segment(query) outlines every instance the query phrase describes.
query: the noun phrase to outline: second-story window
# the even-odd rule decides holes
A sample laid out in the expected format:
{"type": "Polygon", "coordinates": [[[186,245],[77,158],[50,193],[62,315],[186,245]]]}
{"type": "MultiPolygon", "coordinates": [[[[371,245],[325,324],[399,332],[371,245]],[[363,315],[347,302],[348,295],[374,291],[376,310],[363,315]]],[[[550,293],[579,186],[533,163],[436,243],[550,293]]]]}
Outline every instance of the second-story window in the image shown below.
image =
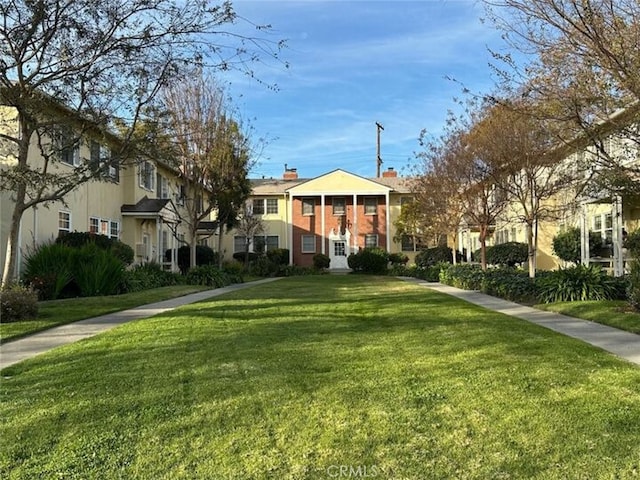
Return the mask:
{"type": "Polygon", "coordinates": [[[54,144],[61,162],[71,166],[79,166],[80,162],[79,145],[78,141],[73,136],[73,131],[68,127],[63,127],[58,128],[55,134],[55,140],[54,144]]]}
{"type": "Polygon", "coordinates": [[[154,165],[151,162],[145,161],[140,164],[138,172],[139,182],[139,186],[146,189],[151,191],[155,190],[156,170],[154,165]]]}
{"type": "Polygon", "coordinates": [[[377,198],[373,197],[365,197],[364,200],[364,211],[365,215],[376,215],[377,213],[378,202],[377,198]]]}
{"type": "Polygon", "coordinates": [[[302,215],[308,216],[313,215],[314,215],[315,207],[315,199],[311,198],[303,198],[302,201],[302,215]]]}
{"type": "Polygon", "coordinates": [[[255,215],[263,215],[265,212],[265,203],[264,199],[254,199],[253,202],[252,209],[252,213],[255,215]]]}
{"type": "Polygon", "coordinates": [[[334,197],[332,201],[333,213],[333,215],[344,215],[346,212],[345,202],[345,198],[343,197],[334,197]]]}
{"type": "Polygon", "coordinates": [[[169,182],[167,178],[160,174],[157,174],[157,198],[166,199],[170,198],[169,195],[169,182]]]}
{"type": "Polygon", "coordinates": [[[270,198],[266,199],[266,213],[269,214],[277,214],[278,212],[278,202],[276,198],[270,198]]]}

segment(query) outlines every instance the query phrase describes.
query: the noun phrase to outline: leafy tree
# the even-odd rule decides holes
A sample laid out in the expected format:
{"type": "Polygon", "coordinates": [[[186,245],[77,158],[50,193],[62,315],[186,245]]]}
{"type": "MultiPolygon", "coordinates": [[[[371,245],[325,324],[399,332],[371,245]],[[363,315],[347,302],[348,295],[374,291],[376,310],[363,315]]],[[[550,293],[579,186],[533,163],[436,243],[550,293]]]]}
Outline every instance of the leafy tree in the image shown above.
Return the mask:
{"type": "Polygon", "coordinates": [[[197,63],[210,70],[238,68],[250,73],[250,61],[270,56],[275,58],[282,45],[234,31],[239,20],[229,1],[214,5],[208,1],[188,0],[177,3],[171,0],[120,0],[86,1],[8,0],[0,3],[0,100],[3,106],[0,145],[1,154],[8,159],[7,167],[0,171],[0,189],[11,193],[13,207],[2,280],[4,284],[15,274],[20,220],[26,210],[35,206],[60,201],[77,186],[91,180],[110,180],[118,166],[130,162],[145,150],[146,140],[136,125],[152,117],[154,103],[161,88],[172,81],[176,81],[186,65],[197,63]],[[78,147],[91,140],[109,147],[91,158],[77,158],[78,147]],[[73,168],[58,168],[62,162],[71,164],[73,168]]]}

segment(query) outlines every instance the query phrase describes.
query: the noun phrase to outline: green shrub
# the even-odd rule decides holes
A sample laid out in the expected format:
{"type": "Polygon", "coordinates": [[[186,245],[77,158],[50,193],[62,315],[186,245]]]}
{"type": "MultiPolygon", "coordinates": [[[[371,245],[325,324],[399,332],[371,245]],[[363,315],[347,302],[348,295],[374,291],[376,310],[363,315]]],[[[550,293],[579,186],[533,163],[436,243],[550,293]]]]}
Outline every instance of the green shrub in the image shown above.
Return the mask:
{"type": "Polygon", "coordinates": [[[64,289],[69,286],[73,279],[72,268],[72,257],[75,250],[67,245],[56,243],[47,243],[41,245],[26,257],[23,278],[24,282],[36,290],[40,299],[45,300],[56,299],[60,297],[64,289]]]}
{"type": "MultiPolygon", "coordinates": [[[[203,245],[196,245],[196,266],[205,265],[217,265],[219,260],[219,255],[210,247],[203,245]]],[[[191,248],[187,245],[183,245],[177,249],[177,258],[178,266],[183,275],[187,273],[190,267],[191,257],[191,248]]],[[[164,255],[165,261],[170,262],[172,258],[172,249],[166,250],[164,255]]]]}
{"type": "Polygon", "coordinates": [[[517,264],[522,264],[528,261],[528,247],[526,243],[512,242],[506,242],[504,243],[488,247],[487,246],[486,257],[487,263],[492,265],[513,267],[517,264]]]}
{"type": "Polygon", "coordinates": [[[630,272],[628,277],[629,283],[627,291],[627,298],[629,302],[636,310],[640,310],[640,259],[636,258],[630,262],[630,272]]]}
{"type": "MultiPolygon", "coordinates": [[[[236,252],[233,254],[233,258],[238,261],[244,264],[245,262],[245,252],[236,252]]],[[[250,263],[254,261],[261,256],[260,254],[253,252],[248,252],[246,256],[248,257],[248,262],[250,263]]]]}
{"type": "Polygon", "coordinates": [[[132,247],[125,243],[119,240],[112,240],[112,242],[110,250],[113,255],[120,260],[126,265],[131,265],[134,260],[134,251],[132,247]]]}
{"type": "Polygon", "coordinates": [[[512,267],[505,267],[487,270],[483,274],[480,289],[483,293],[512,301],[526,303],[535,303],[537,298],[537,292],[535,280],[529,277],[528,272],[520,269],[516,269],[512,267]]]}
{"type": "Polygon", "coordinates": [[[320,253],[313,255],[313,264],[314,268],[319,269],[324,269],[329,268],[330,264],[330,257],[324,254],[320,253]]]}
{"type": "Polygon", "coordinates": [[[629,253],[632,258],[640,258],[640,230],[636,230],[629,233],[624,241],[624,248],[627,248],[629,253]]]}
{"type": "Polygon", "coordinates": [[[383,249],[379,247],[368,247],[361,250],[357,253],[350,254],[347,260],[349,268],[356,272],[372,274],[380,274],[384,275],[388,273],[388,253],[383,249]]]}
{"type": "Polygon", "coordinates": [[[16,284],[8,286],[0,290],[0,320],[4,323],[14,322],[33,319],[37,317],[38,311],[38,293],[32,288],[16,284]]]}
{"type": "Polygon", "coordinates": [[[125,292],[134,292],[174,285],[180,283],[181,278],[179,274],[163,270],[162,266],[154,262],[139,264],[124,272],[123,286],[122,290],[125,292]]]}
{"type": "Polygon", "coordinates": [[[467,290],[481,290],[482,286],[482,281],[484,277],[484,273],[479,265],[461,264],[456,265],[449,265],[441,267],[439,278],[441,283],[467,290]]]}
{"type": "Polygon", "coordinates": [[[452,258],[453,252],[451,248],[447,246],[437,246],[420,251],[416,256],[415,261],[419,267],[429,267],[441,263],[452,263],[452,258]]]}
{"type": "Polygon", "coordinates": [[[60,235],[56,240],[56,244],[65,245],[72,248],[78,249],[88,244],[92,244],[102,250],[109,250],[117,258],[127,265],[132,264],[134,259],[134,252],[131,247],[120,240],[103,235],[89,232],[71,232],[60,235]]]}
{"type": "Polygon", "coordinates": [[[598,266],[591,265],[589,266],[580,265],[555,271],[540,277],[536,281],[539,300],[543,303],[548,303],[566,301],[605,300],[615,299],[619,293],[619,287],[616,281],[598,266]]]}
{"type": "Polygon", "coordinates": [[[289,249],[279,248],[267,250],[266,254],[267,258],[277,265],[288,265],[289,263],[290,252],[289,249]]]}
{"type": "Polygon", "coordinates": [[[60,235],[56,240],[57,244],[65,245],[74,248],[80,248],[87,244],[91,243],[95,244],[99,249],[108,250],[112,247],[112,239],[105,235],[88,232],[69,232],[60,235]]]}
{"type": "Polygon", "coordinates": [[[399,265],[405,265],[409,262],[409,258],[406,254],[402,253],[390,253],[389,256],[389,262],[392,266],[399,265]]]}
{"type": "Polygon", "coordinates": [[[214,265],[203,265],[190,269],[186,276],[186,283],[189,285],[202,285],[217,288],[223,287],[231,284],[231,281],[225,272],[219,269],[214,265]]]}
{"type": "Polygon", "coordinates": [[[77,286],[81,296],[86,297],[90,296],[113,295],[121,292],[125,277],[124,272],[124,264],[108,250],[104,250],[91,243],[90,243],[76,250],[72,256],[72,273],[74,282],[77,286]]]}
{"type": "Polygon", "coordinates": [[[267,277],[274,276],[278,273],[279,269],[279,265],[275,263],[265,256],[259,256],[250,263],[248,267],[248,272],[252,275],[263,277],[267,277]]]}
{"type": "Polygon", "coordinates": [[[552,240],[553,252],[560,259],[567,262],[579,263],[581,260],[581,229],[576,227],[571,227],[557,234],[552,240]]]}

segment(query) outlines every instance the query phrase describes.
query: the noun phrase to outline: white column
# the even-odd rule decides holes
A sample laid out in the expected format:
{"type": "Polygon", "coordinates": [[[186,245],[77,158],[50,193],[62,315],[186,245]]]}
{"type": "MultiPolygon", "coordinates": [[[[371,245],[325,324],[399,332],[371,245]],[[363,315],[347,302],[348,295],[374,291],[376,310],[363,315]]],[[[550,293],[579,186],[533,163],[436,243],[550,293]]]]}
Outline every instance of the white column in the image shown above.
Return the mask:
{"type": "Polygon", "coordinates": [[[358,232],[357,211],[357,194],[353,193],[353,221],[352,226],[351,237],[352,241],[350,243],[354,244],[349,246],[349,250],[346,252],[348,257],[348,255],[353,252],[357,252],[357,243],[358,237],[357,230],[358,232]]]}
{"type": "Polygon", "coordinates": [[[162,228],[162,217],[158,216],[156,219],[156,260],[160,266],[163,262],[162,254],[162,236],[161,232],[162,228]]]}
{"type": "Polygon", "coordinates": [[[589,264],[590,253],[589,248],[589,230],[587,218],[587,206],[584,202],[581,207],[580,227],[581,233],[581,260],[583,265],[588,266],[589,264]]]}
{"type": "Polygon", "coordinates": [[[385,198],[386,216],[385,214],[386,222],[386,249],[388,253],[391,247],[390,214],[390,202],[389,193],[388,190],[385,194],[385,198]]]}
{"type": "Polygon", "coordinates": [[[293,265],[293,231],[293,195],[289,193],[289,201],[287,207],[288,214],[287,231],[288,240],[289,248],[289,264],[293,265]]]}
{"type": "Polygon", "coordinates": [[[326,228],[325,223],[325,194],[321,194],[321,253],[326,255],[326,239],[327,237],[325,229],[326,228]]]}

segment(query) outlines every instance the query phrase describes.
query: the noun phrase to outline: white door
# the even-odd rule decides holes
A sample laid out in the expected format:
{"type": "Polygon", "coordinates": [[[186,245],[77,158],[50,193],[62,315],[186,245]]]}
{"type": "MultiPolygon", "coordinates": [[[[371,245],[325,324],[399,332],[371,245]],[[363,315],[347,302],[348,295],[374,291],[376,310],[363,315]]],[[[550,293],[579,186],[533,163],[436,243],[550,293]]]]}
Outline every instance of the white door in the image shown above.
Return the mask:
{"type": "Polygon", "coordinates": [[[330,269],[345,269],[349,268],[347,261],[347,245],[345,241],[332,241],[332,247],[330,253],[330,269]]]}

